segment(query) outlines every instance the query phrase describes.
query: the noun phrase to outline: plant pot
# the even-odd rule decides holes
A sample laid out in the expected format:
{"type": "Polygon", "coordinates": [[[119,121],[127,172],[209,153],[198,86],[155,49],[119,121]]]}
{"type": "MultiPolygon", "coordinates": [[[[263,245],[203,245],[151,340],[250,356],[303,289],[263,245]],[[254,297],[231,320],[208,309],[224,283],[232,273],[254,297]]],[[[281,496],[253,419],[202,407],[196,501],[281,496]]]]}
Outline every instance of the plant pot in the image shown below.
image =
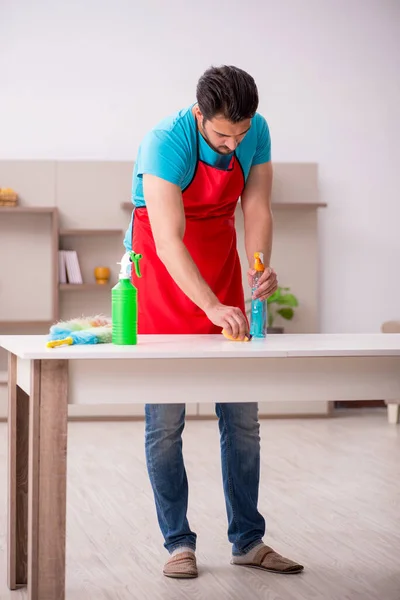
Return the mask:
{"type": "Polygon", "coordinates": [[[267,334],[283,334],[284,332],[284,328],[282,327],[268,327],[267,330],[267,334]]]}

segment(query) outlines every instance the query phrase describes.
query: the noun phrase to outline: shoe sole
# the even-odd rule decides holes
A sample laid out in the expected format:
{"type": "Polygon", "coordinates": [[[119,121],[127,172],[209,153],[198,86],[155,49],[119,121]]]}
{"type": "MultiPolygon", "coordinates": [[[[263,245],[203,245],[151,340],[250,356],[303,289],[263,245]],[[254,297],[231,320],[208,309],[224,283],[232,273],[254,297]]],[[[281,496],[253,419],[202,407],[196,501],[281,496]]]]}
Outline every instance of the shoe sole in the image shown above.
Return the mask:
{"type": "Polygon", "coordinates": [[[164,572],[163,571],[164,576],[171,578],[180,579],[188,579],[197,578],[198,576],[198,574],[180,574],[174,573],[168,574],[164,572]]]}
{"type": "Polygon", "coordinates": [[[231,563],[233,566],[237,566],[249,568],[256,569],[264,571],[275,574],[290,575],[298,574],[304,571],[304,567],[300,567],[289,571],[282,571],[270,569],[260,566],[248,564],[232,563],[231,563]]]}

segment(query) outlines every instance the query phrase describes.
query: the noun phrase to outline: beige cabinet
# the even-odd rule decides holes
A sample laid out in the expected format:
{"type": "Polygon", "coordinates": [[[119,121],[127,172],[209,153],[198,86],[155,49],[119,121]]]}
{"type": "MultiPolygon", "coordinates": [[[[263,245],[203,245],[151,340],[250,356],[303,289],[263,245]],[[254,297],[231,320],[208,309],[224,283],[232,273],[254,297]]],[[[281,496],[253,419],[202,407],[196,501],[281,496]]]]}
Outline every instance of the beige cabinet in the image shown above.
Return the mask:
{"type": "MultiPolygon", "coordinates": [[[[130,220],[132,207],[130,202],[133,162],[79,161],[0,161],[0,184],[18,191],[19,208],[0,208],[0,333],[46,333],[54,320],[111,312],[111,287],[117,281],[118,263],[124,251],[123,239],[130,220]],[[68,249],[77,251],[84,285],[59,285],[58,249],[68,249]],[[94,271],[95,266],[107,266],[112,270],[109,285],[96,285],[94,271]]],[[[277,271],[280,285],[291,287],[301,303],[292,322],[283,324],[287,332],[317,332],[319,320],[318,297],[318,209],[322,206],[318,199],[318,170],[316,164],[276,164],[273,189],[273,208],[275,224],[274,243],[272,262],[277,271]]],[[[273,398],[266,397],[260,400],[260,415],[326,413],[329,408],[323,404],[313,407],[306,401],[275,405],[273,398]]],[[[87,408],[70,406],[70,415],[77,417],[106,416],[143,416],[143,405],[123,406],[93,405],[87,408]]],[[[243,266],[243,282],[247,291],[246,264],[242,212],[239,204],[236,214],[239,252],[243,266]]],[[[0,352],[0,419],[6,410],[6,353],[0,352]]],[[[188,414],[202,416],[215,415],[214,404],[188,405],[188,414]]]]}

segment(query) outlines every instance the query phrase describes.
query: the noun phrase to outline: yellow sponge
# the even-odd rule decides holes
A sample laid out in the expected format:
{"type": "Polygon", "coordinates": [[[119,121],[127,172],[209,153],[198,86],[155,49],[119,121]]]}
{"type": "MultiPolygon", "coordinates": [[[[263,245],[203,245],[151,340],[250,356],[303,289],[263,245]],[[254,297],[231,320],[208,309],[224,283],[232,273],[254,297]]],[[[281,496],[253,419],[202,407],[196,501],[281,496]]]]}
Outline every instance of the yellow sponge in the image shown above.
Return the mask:
{"type": "Polygon", "coordinates": [[[228,334],[223,328],[222,333],[225,338],[231,341],[242,342],[247,342],[251,340],[252,336],[250,335],[246,335],[244,339],[242,340],[239,338],[234,338],[232,335],[228,334]]]}

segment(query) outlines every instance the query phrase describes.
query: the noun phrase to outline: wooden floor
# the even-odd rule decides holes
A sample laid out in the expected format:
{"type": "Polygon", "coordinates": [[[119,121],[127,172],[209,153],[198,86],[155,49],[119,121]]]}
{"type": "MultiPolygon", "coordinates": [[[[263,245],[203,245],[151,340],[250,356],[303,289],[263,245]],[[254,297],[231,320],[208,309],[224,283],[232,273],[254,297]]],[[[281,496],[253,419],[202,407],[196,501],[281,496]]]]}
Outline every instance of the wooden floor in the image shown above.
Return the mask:
{"type": "MultiPolygon", "coordinates": [[[[190,524],[198,533],[198,557],[200,578],[190,581],[167,580],[160,571],[166,556],[158,528],[144,460],[142,423],[70,423],[69,428],[67,539],[67,600],[338,600],[400,600],[400,427],[388,426],[385,411],[378,409],[373,414],[364,412],[332,419],[262,421],[262,481],[260,493],[260,509],[267,518],[268,532],[265,541],[281,552],[305,565],[306,571],[300,576],[275,575],[231,566],[221,481],[217,425],[216,421],[188,422],[184,436],[184,449],[190,485],[190,524]]],[[[6,424],[0,424],[0,600],[21,600],[26,598],[26,591],[9,592],[6,585],[6,424]]]]}

